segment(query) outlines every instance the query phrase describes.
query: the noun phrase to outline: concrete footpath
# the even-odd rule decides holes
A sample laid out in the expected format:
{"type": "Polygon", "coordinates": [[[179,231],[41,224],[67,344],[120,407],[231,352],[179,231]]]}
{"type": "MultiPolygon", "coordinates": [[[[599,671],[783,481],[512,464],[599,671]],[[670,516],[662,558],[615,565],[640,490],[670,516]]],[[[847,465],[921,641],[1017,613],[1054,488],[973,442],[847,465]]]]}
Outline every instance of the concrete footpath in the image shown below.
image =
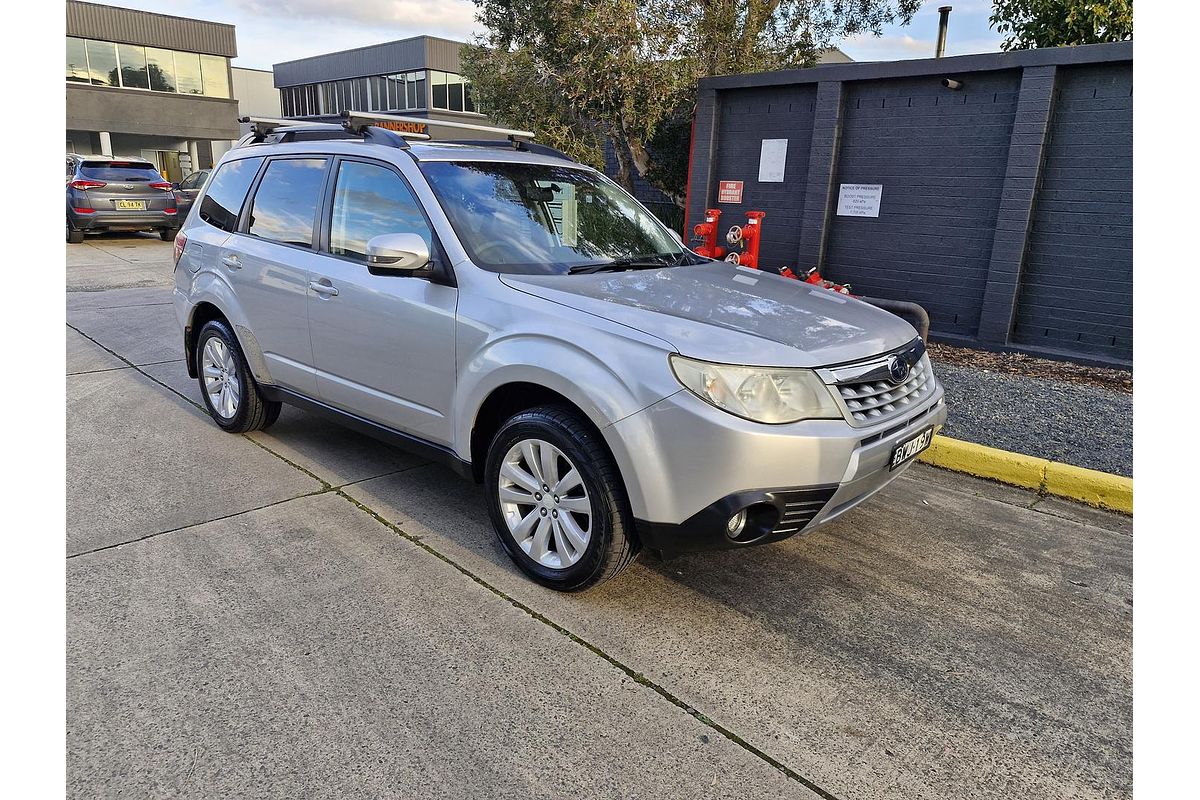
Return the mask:
{"type": "Polygon", "coordinates": [[[494,540],[479,488],[435,466],[288,407],[270,431],[241,436],[222,433],[198,406],[198,386],[186,376],[170,302],[171,244],[139,236],[113,236],[67,247],[67,793],[69,797],[474,797],[1123,798],[1131,794],[1131,519],[919,464],[869,503],[824,529],[777,545],[659,562],[645,557],[618,580],[583,595],[557,595],[523,580],[494,540]]]}

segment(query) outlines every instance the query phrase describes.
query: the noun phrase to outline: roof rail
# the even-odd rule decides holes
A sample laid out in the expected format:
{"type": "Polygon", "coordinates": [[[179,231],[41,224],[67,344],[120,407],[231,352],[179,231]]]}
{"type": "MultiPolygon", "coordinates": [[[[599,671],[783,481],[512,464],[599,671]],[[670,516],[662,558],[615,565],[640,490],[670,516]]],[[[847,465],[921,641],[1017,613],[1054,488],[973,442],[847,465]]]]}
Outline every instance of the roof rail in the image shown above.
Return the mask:
{"type": "Polygon", "coordinates": [[[290,128],[320,125],[324,123],[313,122],[302,120],[262,117],[246,116],[238,118],[238,122],[251,125],[251,141],[256,143],[261,141],[271,134],[278,128],[290,128]]]}
{"type": "MultiPolygon", "coordinates": [[[[522,144],[535,138],[535,132],[478,124],[449,121],[437,119],[345,110],[341,114],[347,129],[358,131],[367,126],[374,126],[380,123],[399,123],[450,128],[505,135],[516,149],[522,149],[522,144]]],[[[417,134],[398,130],[397,133],[407,138],[432,138],[427,134],[417,134]]]]}

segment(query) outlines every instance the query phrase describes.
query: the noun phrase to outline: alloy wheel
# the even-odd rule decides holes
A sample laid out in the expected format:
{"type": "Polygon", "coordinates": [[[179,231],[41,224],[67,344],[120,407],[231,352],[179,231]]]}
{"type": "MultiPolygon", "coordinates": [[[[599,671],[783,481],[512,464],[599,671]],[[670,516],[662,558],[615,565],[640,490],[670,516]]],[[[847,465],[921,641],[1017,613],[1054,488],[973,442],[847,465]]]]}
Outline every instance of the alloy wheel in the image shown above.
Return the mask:
{"type": "Polygon", "coordinates": [[[241,385],[233,354],[227,344],[220,337],[213,336],[207,340],[203,348],[201,358],[201,369],[205,389],[211,408],[224,419],[231,419],[237,412],[241,397],[241,385]]]}
{"type": "Polygon", "coordinates": [[[543,566],[554,569],[564,569],[578,562],[586,550],[591,537],[592,509],[582,475],[566,455],[554,445],[539,439],[527,439],[518,442],[509,449],[500,468],[497,488],[501,509],[509,531],[516,542],[529,557],[543,566]]]}

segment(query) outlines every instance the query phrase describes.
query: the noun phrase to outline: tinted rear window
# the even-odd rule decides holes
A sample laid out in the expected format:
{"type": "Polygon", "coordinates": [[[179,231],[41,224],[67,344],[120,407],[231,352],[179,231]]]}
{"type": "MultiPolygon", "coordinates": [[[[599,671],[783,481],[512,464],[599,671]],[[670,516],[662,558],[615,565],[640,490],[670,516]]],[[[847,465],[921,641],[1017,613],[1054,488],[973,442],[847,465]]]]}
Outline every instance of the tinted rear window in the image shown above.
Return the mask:
{"type": "Polygon", "coordinates": [[[236,229],[238,217],[250,185],[258,171],[263,159],[259,157],[236,160],[221,165],[210,182],[199,211],[200,218],[211,225],[232,233],[236,229]]]}
{"type": "Polygon", "coordinates": [[[248,230],[251,235],[278,242],[306,247],[312,247],[316,209],[319,202],[327,159],[319,158],[279,159],[270,163],[252,201],[248,230]]]}
{"type": "Polygon", "coordinates": [[[89,179],[110,182],[151,182],[163,180],[155,167],[149,164],[138,163],[108,162],[88,162],[84,161],[80,170],[81,176],[89,179]]]}

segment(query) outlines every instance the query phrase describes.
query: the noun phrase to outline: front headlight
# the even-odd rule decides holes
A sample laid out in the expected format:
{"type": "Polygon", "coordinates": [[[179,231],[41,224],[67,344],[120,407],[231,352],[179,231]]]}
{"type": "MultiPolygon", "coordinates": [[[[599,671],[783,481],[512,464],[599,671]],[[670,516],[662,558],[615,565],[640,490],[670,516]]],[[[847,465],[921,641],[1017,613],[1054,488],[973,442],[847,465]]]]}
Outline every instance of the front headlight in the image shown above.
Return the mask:
{"type": "Polygon", "coordinates": [[[843,418],[835,400],[825,385],[812,370],[797,368],[777,368],[738,366],[704,362],[672,354],[670,360],[673,372],[683,386],[710,404],[741,417],[763,423],[777,424],[817,418],[843,418]]]}

